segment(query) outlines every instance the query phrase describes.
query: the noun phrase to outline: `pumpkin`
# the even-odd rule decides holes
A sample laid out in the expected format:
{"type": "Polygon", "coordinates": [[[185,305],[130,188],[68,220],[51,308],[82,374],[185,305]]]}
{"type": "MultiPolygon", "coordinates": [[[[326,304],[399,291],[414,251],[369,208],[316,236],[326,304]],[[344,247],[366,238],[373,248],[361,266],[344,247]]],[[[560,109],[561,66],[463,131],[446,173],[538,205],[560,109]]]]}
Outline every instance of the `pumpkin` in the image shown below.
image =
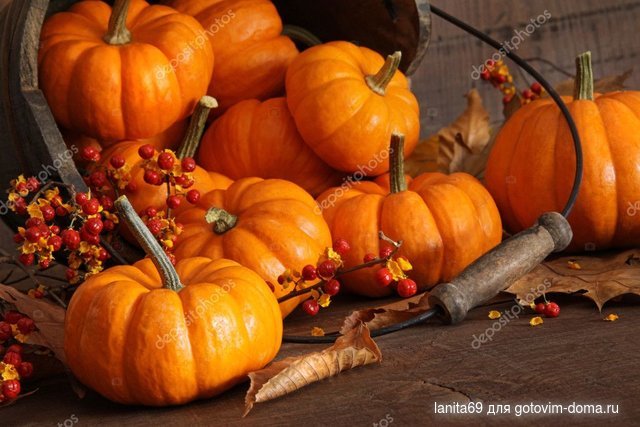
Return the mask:
{"type": "Polygon", "coordinates": [[[204,30],[194,18],[162,5],[150,6],[142,0],[116,0],[113,10],[103,1],[83,1],[75,3],[68,11],[55,14],[43,24],[38,64],[39,83],[56,120],[63,127],[105,141],[148,138],[158,134],[189,115],[200,97],[204,95],[213,70],[213,55],[208,40],[204,40],[197,50],[190,45],[204,30]]]}
{"type": "Polygon", "coordinates": [[[83,383],[109,399],[120,403],[160,406],[180,404],[218,394],[245,379],[247,373],[262,368],[274,358],[279,349],[282,336],[282,322],[276,300],[267,285],[257,274],[233,261],[221,259],[215,261],[202,257],[183,259],[174,267],[124,196],[115,201],[118,210],[149,256],[130,266],[116,266],[92,276],[79,287],[72,297],[66,314],[64,330],[64,349],[68,365],[76,377],[83,383]]]}
{"type": "MultiPolygon", "coordinates": [[[[575,205],[568,218],[574,236],[568,250],[575,251],[602,249],[637,245],[640,240],[640,215],[636,215],[640,202],[640,92],[634,91],[594,94],[590,55],[586,53],[577,58],[577,73],[574,98],[564,98],[579,131],[584,158],[583,182],[575,205]]],[[[495,198],[508,231],[516,232],[532,225],[541,213],[549,211],[561,211],[569,196],[574,179],[576,160],[569,129],[556,105],[547,97],[524,105],[508,120],[500,131],[489,157],[485,178],[487,187],[495,198]]]]}
{"type": "Polygon", "coordinates": [[[287,103],[300,133],[305,141],[317,155],[334,168],[347,172],[375,176],[386,172],[389,168],[388,143],[392,132],[405,134],[405,155],[410,155],[419,139],[419,109],[416,97],[410,92],[406,77],[397,70],[401,56],[399,51],[389,56],[386,61],[377,53],[365,47],[359,47],[347,42],[338,41],[311,47],[294,59],[287,71],[286,80],[287,103]]]}
{"type": "Polygon", "coordinates": [[[194,16],[203,26],[216,58],[216,65],[209,87],[208,94],[216,98],[220,104],[219,114],[232,105],[242,100],[255,98],[260,100],[279,95],[283,92],[285,72],[290,62],[299,53],[290,38],[282,35],[282,22],[275,7],[270,0],[174,0],[169,3],[179,11],[194,16]]]}
{"type": "MultiPolygon", "coordinates": [[[[403,242],[398,253],[412,264],[413,269],[407,273],[417,283],[420,290],[425,290],[440,282],[451,280],[468,265],[500,242],[502,233],[501,223],[498,211],[489,193],[476,178],[464,173],[456,173],[449,175],[438,173],[426,173],[413,178],[408,185],[403,173],[402,136],[394,134],[392,138],[391,154],[390,188],[371,181],[354,182],[349,186],[328,190],[317,199],[334,239],[345,238],[351,245],[351,249],[343,258],[347,269],[361,263],[367,253],[378,254],[381,249],[377,232],[382,231],[391,239],[403,242]]],[[[378,285],[375,279],[376,268],[367,268],[343,275],[344,290],[373,298],[391,294],[391,289],[378,285]]]]}
{"type": "MultiPolygon", "coordinates": [[[[278,283],[277,279],[287,268],[299,270],[307,264],[315,265],[327,247],[332,247],[329,229],[318,209],[314,199],[300,187],[290,182],[276,179],[244,178],[236,181],[226,190],[214,190],[202,196],[195,206],[177,213],[176,222],[183,224],[183,231],[175,246],[174,254],[178,260],[195,256],[205,256],[213,259],[226,258],[234,260],[256,272],[273,286],[277,298],[291,292],[278,283]]],[[[309,297],[304,295],[286,300],[280,305],[283,317],[289,314],[300,302],[309,297]]]]}
{"type": "Polygon", "coordinates": [[[316,195],[339,182],[340,174],[325,163],[304,143],[287,108],[285,98],[274,98],[263,102],[256,100],[244,100],[233,106],[214,122],[205,133],[198,152],[198,163],[208,170],[219,172],[233,179],[256,176],[264,178],[278,178],[292,181],[312,194],[316,195]]]}

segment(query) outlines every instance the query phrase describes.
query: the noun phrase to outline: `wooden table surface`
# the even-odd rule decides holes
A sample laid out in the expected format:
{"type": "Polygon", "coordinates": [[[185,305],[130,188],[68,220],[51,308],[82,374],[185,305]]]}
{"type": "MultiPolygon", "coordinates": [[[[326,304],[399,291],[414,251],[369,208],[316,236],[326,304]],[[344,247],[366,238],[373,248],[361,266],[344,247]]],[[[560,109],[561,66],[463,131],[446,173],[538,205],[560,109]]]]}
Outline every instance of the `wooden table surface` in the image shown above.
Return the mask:
{"type": "MultiPolygon", "coordinates": [[[[486,316],[490,309],[507,310],[515,305],[506,298],[500,303],[474,309],[466,321],[456,326],[446,326],[434,322],[375,339],[384,355],[382,364],[363,367],[307,387],[281,399],[257,405],[245,419],[241,418],[247,384],[242,384],[216,398],[179,407],[162,409],[121,406],[110,402],[91,392],[82,400],[78,399],[64,378],[49,380],[35,394],[0,411],[0,425],[191,425],[245,425],[249,426],[292,425],[372,426],[431,425],[604,425],[638,425],[640,421],[640,374],[638,329],[640,325],[640,307],[626,303],[612,303],[600,314],[592,303],[580,297],[558,299],[562,308],[560,318],[546,319],[543,325],[534,328],[528,325],[533,313],[528,310],[496,332],[490,341],[474,350],[472,341],[495,323],[486,316]],[[550,415],[515,414],[516,406],[532,404],[562,404],[567,409],[573,402],[584,404],[618,405],[618,415],[571,415],[567,413],[550,415]],[[434,404],[466,403],[471,401],[482,403],[484,413],[471,415],[437,414],[434,410],[434,404]],[[488,415],[489,405],[510,404],[510,414],[488,415]],[[613,312],[621,316],[617,322],[604,322],[603,315],[613,312]]],[[[320,325],[327,329],[339,324],[344,314],[363,302],[342,301],[314,318],[295,313],[287,322],[287,332],[308,333],[312,325],[320,325]]],[[[324,345],[301,345],[285,344],[279,358],[322,349],[324,345]]]]}

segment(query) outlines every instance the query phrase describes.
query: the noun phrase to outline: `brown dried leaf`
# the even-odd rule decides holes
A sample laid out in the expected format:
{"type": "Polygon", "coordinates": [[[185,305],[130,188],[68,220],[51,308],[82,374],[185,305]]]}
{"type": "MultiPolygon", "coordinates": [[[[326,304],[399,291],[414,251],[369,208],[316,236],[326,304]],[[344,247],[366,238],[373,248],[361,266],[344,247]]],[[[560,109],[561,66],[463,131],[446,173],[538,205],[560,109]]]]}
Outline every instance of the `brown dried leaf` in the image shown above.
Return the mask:
{"type": "Polygon", "coordinates": [[[479,93],[475,88],[466,94],[467,102],[467,108],[452,124],[439,130],[436,135],[432,136],[418,145],[413,154],[405,163],[405,171],[414,177],[420,173],[437,171],[447,173],[464,171],[480,178],[483,174],[490,149],[491,135],[489,121],[489,114],[485,108],[479,93]]]}
{"type": "Polygon", "coordinates": [[[528,304],[528,300],[540,295],[538,288],[540,284],[547,284],[546,292],[573,293],[580,293],[594,301],[600,311],[606,302],[620,295],[629,294],[640,295],[640,249],[633,249],[604,256],[580,256],[562,257],[542,263],[531,272],[511,285],[505,292],[515,294],[521,303],[528,304]],[[572,268],[569,261],[580,264],[580,269],[572,268]]]}
{"type": "MultiPolygon", "coordinates": [[[[625,83],[632,74],[634,69],[630,69],[619,75],[607,76],[594,81],[594,91],[601,93],[623,90],[627,89],[625,83]]],[[[559,94],[563,96],[573,96],[574,86],[574,78],[570,78],[561,82],[554,87],[559,94]]]]}
{"type": "Polygon", "coordinates": [[[17,310],[30,317],[36,324],[38,330],[29,334],[26,344],[40,345],[48,348],[53,351],[57,358],[64,363],[66,363],[63,347],[64,327],[65,310],[62,308],[44,300],[32,298],[10,286],[0,285],[0,298],[16,306],[17,310]]]}
{"type": "Polygon", "coordinates": [[[359,310],[352,312],[344,321],[340,331],[343,335],[363,323],[371,330],[374,330],[413,318],[429,309],[428,298],[428,293],[422,293],[409,298],[379,307],[359,310]]]}
{"type": "Polygon", "coordinates": [[[371,337],[369,330],[365,324],[361,324],[336,340],[332,346],[322,351],[295,357],[291,357],[275,362],[263,369],[249,374],[251,384],[245,399],[245,411],[244,416],[246,416],[256,403],[266,402],[288,394],[314,382],[337,375],[343,371],[377,362],[381,362],[382,356],[378,347],[371,337]]]}

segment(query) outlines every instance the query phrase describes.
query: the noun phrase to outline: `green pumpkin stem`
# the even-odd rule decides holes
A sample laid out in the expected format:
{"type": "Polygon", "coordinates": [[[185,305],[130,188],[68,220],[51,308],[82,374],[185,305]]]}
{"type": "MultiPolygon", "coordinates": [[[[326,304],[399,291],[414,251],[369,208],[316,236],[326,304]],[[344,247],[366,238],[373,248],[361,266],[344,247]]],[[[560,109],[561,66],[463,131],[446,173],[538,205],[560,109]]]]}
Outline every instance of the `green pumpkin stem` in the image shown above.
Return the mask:
{"type": "Polygon", "coordinates": [[[390,189],[391,193],[399,193],[407,190],[407,185],[404,172],[404,135],[400,134],[394,132],[391,136],[390,153],[390,189]]]}
{"type": "Polygon", "coordinates": [[[213,207],[206,212],[205,219],[209,224],[213,224],[213,229],[215,233],[219,235],[223,234],[231,229],[236,225],[238,218],[234,215],[221,208],[213,207]]]}
{"type": "Polygon", "coordinates": [[[576,75],[574,87],[574,100],[594,100],[594,83],[591,59],[591,52],[587,51],[579,55],[576,59],[576,75]]]}
{"type": "Polygon", "coordinates": [[[401,61],[401,51],[397,51],[387,57],[385,62],[381,69],[374,75],[369,75],[365,77],[365,81],[370,89],[379,95],[384,96],[388,85],[397,71],[401,61]]]}
{"type": "Polygon", "coordinates": [[[105,42],[111,45],[122,45],[130,43],[132,39],[131,34],[126,25],[127,18],[130,2],[130,0],[115,0],[108,26],[108,30],[104,38],[105,42]]]}
{"type": "Polygon", "coordinates": [[[294,41],[299,42],[304,45],[309,47],[316,46],[322,44],[322,41],[314,34],[308,30],[302,27],[289,24],[283,25],[282,35],[290,38],[294,41]]]}
{"type": "Polygon", "coordinates": [[[164,288],[179,292],[183,287],[177,272],[169,259],[156,239],[137,214],[126,196],[122,195],[115,201],[115,205],[120,215],[120,217],[126,224],[138,242],[145,252],[151,259],[160,274],[164,288]]]}
{"type": "Polygon", "coordinates": [[[196,153],[205,128],[206,123],[211,109],[219,107],[216,99],[210,96],[203,96],[200,100],[190,120],[189,125],[184,138],[176,153],[176,154],[179,159],[183,159],[187,157],[194,157],[196,153]]]}

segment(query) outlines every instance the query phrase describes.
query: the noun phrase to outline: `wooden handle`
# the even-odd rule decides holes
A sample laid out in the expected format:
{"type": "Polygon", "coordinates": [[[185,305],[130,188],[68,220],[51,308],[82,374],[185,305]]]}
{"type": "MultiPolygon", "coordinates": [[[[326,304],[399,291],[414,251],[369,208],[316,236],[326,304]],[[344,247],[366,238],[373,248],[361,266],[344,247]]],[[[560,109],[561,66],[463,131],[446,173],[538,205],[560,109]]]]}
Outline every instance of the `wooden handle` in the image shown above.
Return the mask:
{"type": "Polygon", "coordinates": [[[464,319],[469,310],[487,301],[509,286],[515,281],[523,276],[544,260],[549,254],[563,250],[568,246],[573,236],[571,228],[567,221],[561,214],[554,212],[542,214],[536,225],[517,234],[504,241],[489,252],[481,257],[465,269],[462,273],[449,283],[443,283],[436,286],[430,296],[431,306],[439,306],[445,314],[445,320],[449,323],[456,323],[464,319]]]}

